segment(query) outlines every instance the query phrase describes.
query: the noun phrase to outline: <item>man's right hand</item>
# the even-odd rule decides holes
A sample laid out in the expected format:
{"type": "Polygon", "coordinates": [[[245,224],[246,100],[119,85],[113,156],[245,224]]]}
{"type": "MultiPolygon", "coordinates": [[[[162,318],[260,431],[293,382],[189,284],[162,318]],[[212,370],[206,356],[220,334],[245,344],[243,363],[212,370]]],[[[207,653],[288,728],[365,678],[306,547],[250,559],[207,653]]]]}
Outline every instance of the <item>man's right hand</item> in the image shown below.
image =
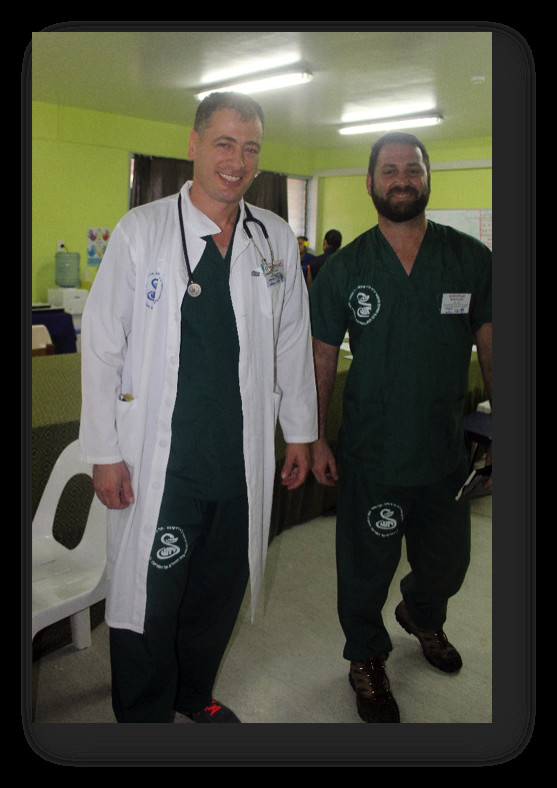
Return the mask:
{"type": "Polygon", "coordinates": [[[94,465],[93,470],[93,483],[95,491],[98,497],[104,505],[111,509],[124,509],[134,502],[134,497],[127,465],[123,461],[115,464],[106,464],[94,465]]]}
{"type": "Polygon", "coordinates": [[[312,470],[318,482],[326,486],[335,486],[339,478],[335,458],[326,440],[320,438],[312,444],[313,456],[313,465],[312,470]]]}

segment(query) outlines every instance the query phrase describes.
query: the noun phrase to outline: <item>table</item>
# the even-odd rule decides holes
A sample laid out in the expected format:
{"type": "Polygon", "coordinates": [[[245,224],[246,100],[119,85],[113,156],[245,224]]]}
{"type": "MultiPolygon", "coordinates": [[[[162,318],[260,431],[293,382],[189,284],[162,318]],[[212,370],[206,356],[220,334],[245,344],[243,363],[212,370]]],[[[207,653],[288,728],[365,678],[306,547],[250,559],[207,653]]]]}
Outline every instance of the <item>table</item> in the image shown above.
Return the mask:
{"type": "Polygon", "coordinates": [[[75,353],[77,348],[76,334],[74,325],[72,315],[61,309],[32,309],[32,325],[45,325],[49,332],[57,354],[75,353]]]}

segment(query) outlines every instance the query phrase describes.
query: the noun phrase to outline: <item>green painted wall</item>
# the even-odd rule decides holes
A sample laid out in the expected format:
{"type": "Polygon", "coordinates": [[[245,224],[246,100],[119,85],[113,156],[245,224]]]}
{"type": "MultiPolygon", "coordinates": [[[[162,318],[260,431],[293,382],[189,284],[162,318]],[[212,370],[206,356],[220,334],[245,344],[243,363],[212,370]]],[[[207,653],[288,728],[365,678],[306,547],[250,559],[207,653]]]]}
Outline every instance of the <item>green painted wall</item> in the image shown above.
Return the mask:
{"type": "MultiPolygon", "coordinates": [[[[36,102],[32,106],[32,205],[31,225],[32,256],[31,267],[32,301],[46,301],[48,287],[54,287],[56,242],[63,239],[69,251],[81,253],[82,281],[86,278],[87,227],[107,227],[112,229],[128,208],[129,155],[133,152],[180,158],[187,158],[189,127],[36,102]]],[[[319,177],[317,220],[317,239],[333,226],[340,230],[347,241],[377,221],[365,187],[365,175],[319,177]]],[[[265,141],[260,162],[262,168],[294,175],[310,176],[318,170],[367,167],[369,145],[347,149],[317,150],[265,141]]],[[[491,169],[434,172],[431,208],[491,208],[491,169]]],[[[490,140],[467,140],[430,149],[432,161],[491,158],[490,140]]]]}

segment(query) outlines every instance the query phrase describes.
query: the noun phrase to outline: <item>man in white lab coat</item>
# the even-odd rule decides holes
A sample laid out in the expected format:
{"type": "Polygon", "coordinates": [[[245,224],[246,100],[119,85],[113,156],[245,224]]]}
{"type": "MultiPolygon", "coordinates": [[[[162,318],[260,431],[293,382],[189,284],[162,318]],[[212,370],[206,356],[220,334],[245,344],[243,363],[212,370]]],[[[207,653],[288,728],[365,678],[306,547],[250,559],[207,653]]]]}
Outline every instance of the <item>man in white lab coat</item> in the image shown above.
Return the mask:
{"type": "Polygon", "coordinates": [[[132,210],[117,225],[89,296],[82,321],[82,416],[80,436],[82,457],[93,464],[96,494],[108,508],[108,589],[106,619],[110,629],[114,712],[118,722],[171,722],[175,711],[198,722],[240,722],[234,713],[212,698],[213,683],[250,578],[252,614],[255,610],[265,565],[275,469],[274,434],[278,417],[288,446],[281,479],[289,490],[303,485],[310,463],[308,444],[317,437],[317,421],[307,293],[302,276],[296,237],[284,221],[270,212],[244,204],[242,197],[256,175],[263,134],[263,115],[256,101],[236,94],[213,94],[199,106],[189,145],[189,158],[194,161],[194,178],[178,194],[132,210]]]}

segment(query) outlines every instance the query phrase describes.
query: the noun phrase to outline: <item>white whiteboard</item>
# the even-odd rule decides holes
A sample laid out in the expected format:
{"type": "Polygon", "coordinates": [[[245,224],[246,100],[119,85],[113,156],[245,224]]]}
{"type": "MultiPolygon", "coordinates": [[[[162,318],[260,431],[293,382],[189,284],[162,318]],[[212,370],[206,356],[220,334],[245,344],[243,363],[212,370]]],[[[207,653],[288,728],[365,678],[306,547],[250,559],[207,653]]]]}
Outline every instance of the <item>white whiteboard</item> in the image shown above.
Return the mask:
{"type": "Polygon", "coordinates": [[[469,209],[467,210],[438,210],[426,211],[427,217],[441,224],[449,225],[478,239],[492,250],[492,209],[469,209]]]}

